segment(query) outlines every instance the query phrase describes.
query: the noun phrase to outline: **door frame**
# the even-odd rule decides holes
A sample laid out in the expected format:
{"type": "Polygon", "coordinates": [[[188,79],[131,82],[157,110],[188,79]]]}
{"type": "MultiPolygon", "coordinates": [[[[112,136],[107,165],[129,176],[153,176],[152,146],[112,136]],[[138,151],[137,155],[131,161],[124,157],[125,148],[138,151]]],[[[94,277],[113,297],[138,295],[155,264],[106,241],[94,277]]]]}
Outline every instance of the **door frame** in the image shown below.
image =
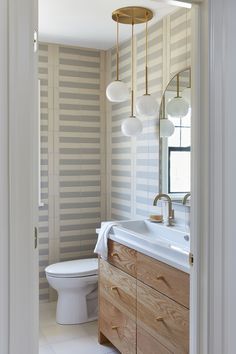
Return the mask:
{"type": "MultiPolygon", "coordinates": [[[[37,138],[34,117],[36,117],[37,78],[35,68],[35,58],[33,52],[33,33],[37,23],[37,0],[0,0],[0,69],[3,74],[0,85],[0,188],[1,195],[0,228],[1,233],[0,244],[0,354],[37,354],[37,316],[35,283],[35,257],[33,231],[36,221],[37,197],[37,169],[34,158],[38,153],[32,149],[37,138]],[[30,208],[33,200],[34,209],[30,208]]],[[[196,69],[193,73],[197,95],[194,102],[197,121],[193,122],[194,126],[193,145],[191,232],[193,236],[192,249],[195,261],[192,269],[191,286],[191,354],[231,354],[234,340],[232,335],[227,342],[227,323],[230,318],[230,311],[235,314],[236,308],[230,293],[221,290],[231,282],[226,272],[236,261],[236,257],[225,260],[232,250],[231,227],[233,223],[232,200],[226,209],[231,219],[225,214],[225,205],[224,192],[230,193],[223,183],[229,180],[234,167],[227,157],[229,146],[226,136],[221,135],[234,124],[228,115],[223,127],[222,117],[225,112],[224,100],[228,103],[227,98],[222,89],[217,90],[219,82],[226,85],[230,75],[225,78],[222,49],[225,38],[218,23],[224,24],[221,16],[227,12],[230,17],[230,6],[235,6],[232,0],[205,0],[198,8],[194,7],[196,22],[192,25],[199,29],[196,35],[194,62],[196,69]],[[229,350],[221,351],[227,343],[229,350]],[[227,304],[221,301],[225,298],[230,300],[227,304]],[[209,213],[209,205],[214,206],[209,213]],[[221,220],[228,221],[226,226],[221,220]],[[210,98],[207,91],[211,92],[210,98]]]]}
{"type": "Polygon", "coordinates": [[[34,228],[37,224],[38,215],[37,208],[38,191],[37,180],[37,145],[35,145],[37,130],[37,58],[33,50],[33,39],[34,31],[37,27],[37,0],[1,0],[0,5],[0,70],[1,74],[0,85],[0,217],[0,314],[0,354],[36,354],[38,350],[38,267],[37,252],[34,248],[34,228]]]}
{"type": "Polygon", "coordinates": [[[0,269],[0,314],[1,312],[0,321],[0,354],[8,353],[9,345],[8,332],[9,334],[9,252],[9,237],[8,239],[9,231],[9,183],[8,166],[9,162],[8,155],[8,40],[7,36],[8,28],[8,0],[2,0],[0,3],[0,70],[1,74],[0,85],[0,197],[0,269]]]}
{"type": "Polygon", "coordinates": [[[191,169],[191,251],[194,257],[194,263],[191,270],[190,283],[190,354],[210,354],[208,349],[209,345],[209,339],[208,335],[209,325],[209,314],[208,310],[209,302],[208,274],[209,260],[208,254],[209,246],[209,200],[210,196],[209,191],[209,159],[210,157],[208,133],[209,134],[209,73],[209,43],[208,36],[209,32],[208,25],[208,4],[206,0],[200,5],[193,5],[192,10],[192,84],[192,103],[193,111],[192,118],[191,169]]]}

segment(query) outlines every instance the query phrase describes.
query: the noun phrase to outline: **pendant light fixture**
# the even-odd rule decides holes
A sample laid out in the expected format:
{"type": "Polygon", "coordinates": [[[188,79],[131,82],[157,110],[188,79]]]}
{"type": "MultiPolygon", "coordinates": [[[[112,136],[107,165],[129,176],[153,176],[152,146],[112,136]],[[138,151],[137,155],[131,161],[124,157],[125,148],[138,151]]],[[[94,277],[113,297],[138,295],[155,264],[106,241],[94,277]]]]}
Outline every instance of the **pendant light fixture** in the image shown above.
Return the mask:
{"type": "MultiPolygon", "coordinates": [[[[141,133],[142,129],[142,122],[135,116],[134,109],[134,49],[134,25],[139,24],[145,23],[152,19],[153,15],[152,11],[146,8],[142,7],[130,6],[131,7],[126,7],[115,10],[112,14],[112,19],[118,23],[127,24],[132,26],[131,49],[131,113],[130,117],[126,118],[122,123],[121,129],[123,134],[127,136],[136,136],[141,133]]],[[[107,89],[107,95],[110,100],[109,95],[110,90],[109,88],[110,84],[107,89]]],[[[119,72],[119,66],[118,64],[117,72],[119,72]]],[[[118,59],[116,63],[119,63],[118,59]]],[[[118,102],[123,102],[121,101],[115,101],[118,102]]],[[[117,53],[117,58],[119,57],[117,53]]]]}
{"type": "Polygon", "coordinates": [[[148,21],[146,21],[145,26],[146,24],[145,39],[145,94],[137,99],[136,102],[136,110],[138,115],[141,116],[154,117],[157,115],[158,111],[158,104],[156,100],[148,93],[148,21]]]}
{"type": "Polygon", "coordinates": [[[188,103],[185,99],[180,96],[180,91],[179,76],[179,72],[177,75],[177,96],[170,100],[167,104],[166,108],[167,114],[171,116],[172,117],[180,118],[186,116],[190,108],[188,103]]]}
{"type": "Polygon", "coordinates": [[[129,91],[127,86],[124,82],[119,79],[119,14],[116,14],[117,18],[116,20],[117,24],[116,35],[116,80],[110,83],[107,87],[106,91],[106,95],[109,101],[114,102],[123,102],[128,100],[129,96],[129,91]]]}
{"type": "Polygon", "coordinates": [[[139,135],[142,131],[142,123],[134,114],[134,70],[133,66],[134,58],[134,24],[132,24],[132,35],[131,42],[132,40],[131,47],[131,97],[131,113],[130,117],[126,118],[122,123],[121,129],[123,134],[127,136],[135,136],[139,135]]]}
{"type": "Polygon", "coordinates": [[[173,122],[168,119],[165,114],[165,94],[163,95],[162,104],[162,118],[160,118],[160,137],[165,138],[172,136],[175,130],[175,126],[174,126],[173,122]]]}

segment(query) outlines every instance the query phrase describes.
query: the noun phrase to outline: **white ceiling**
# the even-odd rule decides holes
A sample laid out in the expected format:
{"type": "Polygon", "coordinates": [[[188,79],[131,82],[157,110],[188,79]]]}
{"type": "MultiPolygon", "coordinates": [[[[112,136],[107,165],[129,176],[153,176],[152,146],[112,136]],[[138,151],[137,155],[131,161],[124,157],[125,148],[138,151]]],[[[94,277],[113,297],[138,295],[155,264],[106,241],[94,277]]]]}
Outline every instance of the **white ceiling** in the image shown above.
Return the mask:
{"type": "MultiPolygon", "coordinates": [[[[73,45],[90,48],[105,49],[111,48],[115,44],[116,32],[116,27],[115,23],[111,18],[112,11],[118,8],[128,6],[144,6],[154,11],[154,17],[149,23],[157,22],[158,20],[177,8],[174,6],[165,4],[162,0],[114,0],[116,1],[108,0],[39,0],[39,37],[40,41],[45,42],[73,45]]],[[[120,25],[120,37],[121,41],[130,38],[130,26],[124,25],[120,25]]],[[[143,29],[142,24],[135,26],[136,32],[143,29]]]]}

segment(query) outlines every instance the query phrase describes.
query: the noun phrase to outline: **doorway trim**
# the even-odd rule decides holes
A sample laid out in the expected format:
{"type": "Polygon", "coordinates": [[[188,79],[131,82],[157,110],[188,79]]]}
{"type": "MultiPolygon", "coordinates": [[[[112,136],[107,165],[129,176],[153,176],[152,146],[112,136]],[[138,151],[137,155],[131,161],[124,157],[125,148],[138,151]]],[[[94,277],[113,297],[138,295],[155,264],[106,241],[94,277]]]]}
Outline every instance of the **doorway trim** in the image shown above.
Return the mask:
{"type": "MultiPolygon", "coordinates": [[[[37,12],[37,0],[2,0],[0,6],[1,31],[0,36],[1,41],[0,46],[4,49],[0,54],[0,69],[4,74],[4,85],[0,86],[1,117],[0,127],[2,128],[3,138],[0,142],[1,153],[3,158],[0,163],[0,187],[3,197],[0,202],[1,208],[1,219],[5,212],[4,223],[0,225],[1,230],[0,249],[1,262],[4,262],[4,272],[0,270],[0,308],[5,310],[0,317],[0,328],[5,328],[0,333],[0,345],[1,353],[17,354],[36,354],[37,316],[34,301],[31,295],[35,296],[33,285],[37,279],[33,279],[33,273],[30,267],[34,264],[33,239],[33,230],[35,219],[29,204],[39,195],[34,196],[36,188],[32,183],[32,179],[36,178],[32,170],[34,165],[33,158],[34,154],[30,149],[33,145],[34,137],[32,119],[34,115],[34,83],[36,87],[35,95],[37,96],[37,79],[33,84],[32,79],[35,73],[33,62],[33,32],[35,28],[37,12]],[[8,174],[8,165],[10,161],[10,180],[8,174]],[[10,327],[7,326],[10,312],[10,327]],[[8,300],[10,294],[10,307],[8,307],[8,300]],[[11,227],[9,232],[8,216],[11,227]],[[8,52],[10,60],[8,69],[8,52]],[[10,190],[7,189],[10,181],[10,190]],[[10,209],[7,208],[10,200],[10,209]],[[10,290],[8,280],[10,278],[10,290]],[[10,345],[8,349],[8,338],[10,345]]],[[[200,167],[200,175],[198,181],[193,181],[192,227],[191,231],[194,235],[193,251],[195,256],[195,264],[193,268],[193,282],[191,286],[196,292],[197,299],[192,296],[191,300],[194,306],[191,316],[195,318],[192,329],[196,335],[196,341],[192,335],[193,344],[191,348],[191,354],[209,354],[214,352],[208,351],[208,336],[209,332],[208,321],[208,298],[209,290],[208,285],[209,257],[208,233],[209,229],[208,220],[209,187],[208,162],[209,143],[208,138],[208,58],[207,54],[208,36],[208,3],[206,0],[199,8],[200,31],[198,34],[201,60],[195,74],[196,86],[199,96],[195,104],[201,103],[201,111],[197,113],[202,122],[198,127],[195,138],[198,145],[195,153],[196,163],[192,171],[196,173],[200,167]]],[[[216,151],[211,151],[211,156],[215,157],[216,151]]],[[[214,337],[209,337],[212,342],[214,337]]]]}
{"type": "Polygon", "coordinates": [[[9,345],[9,265],[9,237],[8,239],[9,231],[9,191],[8,156],[8,38],[6,34],[8,33],[8,0],[2,0],[0,3],[0,70],[1,74],[0,85],[0,197],[0,269],[0,335],[0,353],[8,353],[9,345]]]}
{"type": "Polygon", "coordinates": [[[37,218],[37,196],[35,162],[36,150],[34,146],[37,119],[35,95],[36,63],[36,57],[33,51],[33,36],[37,23],[37,0],[1,0],[0,5],[0,69],[1,73],[0,88],[0,220],[0,314],[0,354],[36,354],[38,349],[38,326],[37,311],[38,303],[37,250],[34,250],[34,228],[37,218]]]}

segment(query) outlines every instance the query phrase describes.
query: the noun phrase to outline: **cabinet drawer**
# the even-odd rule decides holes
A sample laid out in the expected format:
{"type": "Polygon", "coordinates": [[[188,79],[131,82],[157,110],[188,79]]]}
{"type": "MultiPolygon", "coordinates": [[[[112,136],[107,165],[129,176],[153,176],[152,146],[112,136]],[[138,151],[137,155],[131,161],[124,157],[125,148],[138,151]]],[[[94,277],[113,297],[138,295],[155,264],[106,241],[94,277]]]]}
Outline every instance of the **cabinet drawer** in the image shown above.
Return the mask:
{"type": "Polygon", "coordinates": [[[171,351],[170,351],[161,344],[153,337],[141,327],[137,326],[137,354],[175,354],[171,351]]]}
{"type": "Polygon", "coordinates": [[[166,295],[172,299],[188,308],[189,308],[189,274],[185,273],[166,264],[151,258],[140,253],[137,253],[137,278],[146,284],[166,295]]]}
{"type": "Polygon", "coordinates": [[[161,343],[165,347],[175,354],[187,354],[189,351],[189,310],[155,290],[138,281],[137,284],[137,325],[142,328],[161,343]]]}
{"type": "Polygon", "coordinates": [[[136,258],[137,252],[134,250],[121,244],[115,242],[109,239],[108,242],[108,259],[110,263],[129,274],[135,277],[136,277],[136,258]]]}
{"type": "Polygon", "coordinates": [[[100,305],[99,324],[100,330],[111,343],[123,354],[136,354],[136,323],[108,301],[102,296],[100,296],[100,305]]]}
{"type": "Polygon", "coordinates": [[[136,279],[127,274],[111,265],[107,262],[101,259],[100,260],[100,266],[99,289],[100,295],[113,304],[122,312],[134,320],[136,319],[136,279]]]}

